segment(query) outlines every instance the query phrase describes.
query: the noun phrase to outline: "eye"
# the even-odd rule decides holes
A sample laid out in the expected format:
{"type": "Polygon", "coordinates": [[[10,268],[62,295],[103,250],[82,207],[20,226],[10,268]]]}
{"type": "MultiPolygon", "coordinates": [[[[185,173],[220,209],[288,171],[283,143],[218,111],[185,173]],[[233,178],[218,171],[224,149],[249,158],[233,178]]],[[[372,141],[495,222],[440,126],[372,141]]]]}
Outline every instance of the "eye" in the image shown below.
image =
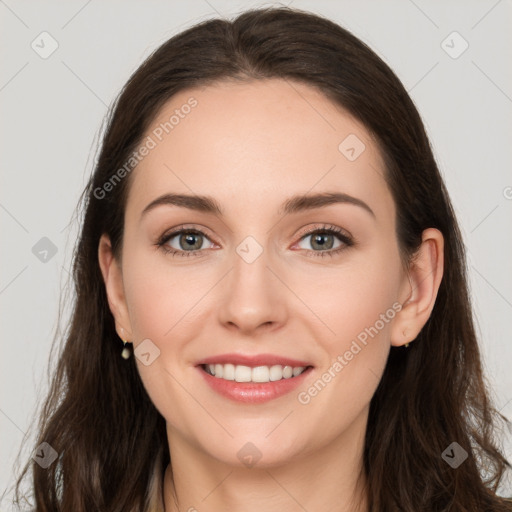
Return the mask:
{"type": "Polygon", "coordinates": [[[323,257],[326,256],[334,256],[354,244],[352,238],[345,232],[338,227],[329,225],[318,228],[308,232],[302,236],[301,241],[311,238],[309,243],[314,250],[306,249],[311,255],[323,257]],[[336,238],[339,245],[335,246],[336,238]]]}
{"type": "MultiPolygon", "coordinates": [[[[205,247],[204,241],[208,240],[211,244],[215,245],[204,232],[198,229],[181,227],[169,233],[164,234],[156,244],[160,248],[173,256],[187,257],[192,256],[199,256],[204,249],[213,248],[211,247],[205,247]]],[[[311,230],[302,235],[299,244],[304,240],[311,237],[310,243],[314,250],[306,249],[309,254],[322,257],[327,256],[334,256],[349,247],[354,245],[353,239],[344,231],[336,226],[328,225],[311,230]],[[338,245],[334,246],[337,238],[338,245]]]]}
{"type": "Polygon", "coordinates": [[[182,228],[163,235],[157,244],[162,250],[175,256],[182,256],[186,257],[191,256],[198,256],[201,250],[212,247],[204,247],[204,239],[209,240],[206,234],[200,230],[190,228],[186,229],[182,228]]]}

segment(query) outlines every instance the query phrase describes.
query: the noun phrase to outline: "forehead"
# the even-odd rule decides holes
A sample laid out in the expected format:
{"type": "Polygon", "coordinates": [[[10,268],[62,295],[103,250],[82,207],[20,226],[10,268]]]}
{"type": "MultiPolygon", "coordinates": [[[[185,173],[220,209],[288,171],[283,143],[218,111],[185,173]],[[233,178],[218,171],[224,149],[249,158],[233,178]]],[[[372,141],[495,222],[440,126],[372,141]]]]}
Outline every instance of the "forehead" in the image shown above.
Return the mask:
{"type": "Polygon", "coordinates": [[[375,203],[391,201],[384,177],[384,166],[377,145],[365,127],[347,112],[333,103],[315,88],[301,83],[278,79],[245,82],[222,82],[204,87],[189,89],[176,94],[164,105],[148,128],[143,141],[150,149],[134,170],[127,206],[140,212],[147,203],[159,195],[170,192],[194,193],[215,196],[221,204],[239,200],[241,206],[247,200],[266,208],[293,194],[336,190],[355,195],[375,203]]]}

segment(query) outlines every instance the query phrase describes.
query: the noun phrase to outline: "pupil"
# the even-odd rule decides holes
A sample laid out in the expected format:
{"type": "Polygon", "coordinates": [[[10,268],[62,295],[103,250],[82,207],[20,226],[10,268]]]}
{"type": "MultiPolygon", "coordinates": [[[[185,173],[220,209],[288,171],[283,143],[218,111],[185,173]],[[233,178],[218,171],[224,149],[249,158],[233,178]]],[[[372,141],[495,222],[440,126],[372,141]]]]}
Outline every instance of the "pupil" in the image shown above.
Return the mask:
{"type": "Polygon", "coordinates": [[[182,236],[184,237],[186,242],[186,246],[190,248],[195,248],[193,247],[198,244],[194,242],[194,241],[197,236],[198,235],[194,234],[189,233],[182,236]]]}

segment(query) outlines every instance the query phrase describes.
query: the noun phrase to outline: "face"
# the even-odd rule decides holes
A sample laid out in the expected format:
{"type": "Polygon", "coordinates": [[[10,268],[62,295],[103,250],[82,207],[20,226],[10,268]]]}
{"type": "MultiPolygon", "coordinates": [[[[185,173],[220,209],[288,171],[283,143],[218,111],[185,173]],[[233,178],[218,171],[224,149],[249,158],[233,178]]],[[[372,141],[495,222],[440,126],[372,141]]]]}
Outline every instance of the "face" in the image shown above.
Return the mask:
{"type": "Polygon", "coordinates": [[[411,286],[401,264],[396,234],[394,201],[383,177],[384,166],[376,144],[363,125],[309,86],[275,79],[248,83],[225,83],[185,91],[173,97],[159,113],[146,134],[147,153],[133,172],[126,208],[121,270],[122,302],[116,310],[116,324],[144,355],[135,361],[150,398],[167,421],[170,444],[188,443],[200,454],[234,465],[241,465],[240,448],[262,454],[259,464],[271,466],[319,451],[364,429],[369,405],[385,366],[400,306],[411,286]],[[247,368],[214,367],[228,378],[211,377],[200,364],[219,355],[218,363],[239,363],[247,368]],[[256,369],[277,365],[307,368],[303,374],[282,380],[278,369],[256,369]],[[178,201],[164,195],[208,196],[209,202],[178,201]],[[266,383],[236,382],[246,377],[271,381],[266,383]]]}

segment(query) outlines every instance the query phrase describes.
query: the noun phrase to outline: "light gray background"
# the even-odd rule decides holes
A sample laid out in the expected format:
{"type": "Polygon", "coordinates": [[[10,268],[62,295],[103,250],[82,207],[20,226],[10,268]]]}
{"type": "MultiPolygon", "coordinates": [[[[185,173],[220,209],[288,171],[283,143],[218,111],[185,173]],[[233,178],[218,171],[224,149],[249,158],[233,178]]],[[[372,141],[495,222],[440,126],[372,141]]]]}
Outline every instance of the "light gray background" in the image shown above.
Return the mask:
{"type": "MultiPolygon", "coordinates": [[[[12,481],[12,462],[22,444],[28,458],[33,447],[24,436],[31,424],[34,405],[47,391],[46,367],[53,334],[56,328],[60,288],[66,283],[77,225],[70,223],[74,207],[94,164],[97,136],[108,105],[143,58],[172,35],[201,20],[219,15],[229,17],[247,8],[278,3],[216,0],[199,0],[183,2],[145,1],[98,1],[39,2],[0,0],[1,62],[0,93],[2,151],[1,162],[0,213],[2,244],[0,272],[1,344],[0,369],[0,494],[12,481]],[[58,42],[58,49],[45,60],[30,47],[45,30],[58,42]],[[47,236],[59,250],[46,264],[33,255],[32,246],[47,236]]],[[[428,2],[424,0],[366,1],[286,1],[289,5],[328,16],[368,43],[397,73],[420,110],[462,227],[469,258],[471,286],[486,370],[498,408],[512,421],[512,346],[510,335],[512,308],[512,181],[511,164],[512,122],[512,47],[511,40],[512,2],[504,0],[428,2]],[[464,41],[449,35],[456,30],[470,46],[456,59],[464,41]]],[[[512,459],[511,439],[506,440],[507,458],[512,459]]],[[[6,499],[1,510],[11,510],[6,499]]]]}

